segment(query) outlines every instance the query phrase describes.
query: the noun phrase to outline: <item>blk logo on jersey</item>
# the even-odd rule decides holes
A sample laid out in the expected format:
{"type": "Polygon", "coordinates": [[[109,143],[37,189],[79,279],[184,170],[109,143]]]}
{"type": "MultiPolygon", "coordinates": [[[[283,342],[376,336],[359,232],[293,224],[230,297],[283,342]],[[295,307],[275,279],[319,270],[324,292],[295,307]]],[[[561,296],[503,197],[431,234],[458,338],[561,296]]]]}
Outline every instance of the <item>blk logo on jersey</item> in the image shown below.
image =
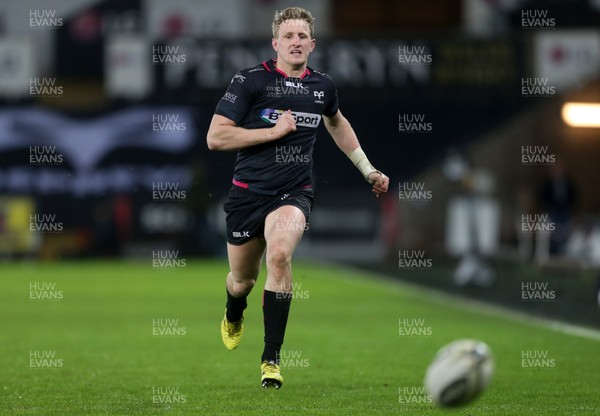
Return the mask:
{"type": "Polygon", "coordinates": [[[277,98],[285,98],[303,96],[307,96],[310,92],[308,87],[303,86],[302,82],[298,79],[275,79],[275,86],[268,85],[266,88],[268,97],[277,98]]]}
{"type": "MultiPolygon", "coordinates": [[[[298,80],[290,80],[286,79],[285,82],[285,86],[289,87],[298,88],[303,88],[303,84],[298,80]]],[[[277,80],[276,81],[277,83],[277,80]]]]}
{"type": "MultiPolygon", "coordinates": [[[[293,116],[297,126],[301,126],[313,128],[317,128],[321,120],[321,115],[312,113],[296,112],[292,112],[292,116],[293,116]]],[[[264,109],[261,113],[261,119],[268,123],[275,124],[280,116],[284,114],[284,110],[276,109],[264,109]]]]}

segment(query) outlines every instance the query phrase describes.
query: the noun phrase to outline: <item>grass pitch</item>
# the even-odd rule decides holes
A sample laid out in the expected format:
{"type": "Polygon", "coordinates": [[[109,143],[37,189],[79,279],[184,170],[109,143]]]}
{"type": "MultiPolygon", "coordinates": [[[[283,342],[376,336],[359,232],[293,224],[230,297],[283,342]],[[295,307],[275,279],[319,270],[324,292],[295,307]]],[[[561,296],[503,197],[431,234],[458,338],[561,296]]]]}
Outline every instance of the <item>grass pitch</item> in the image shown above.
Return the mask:
{"type": "Polygon", "coordinates": [[[390,415],[587,415],[600,414],[600,341],[558,333],[540,326],[463,305],[461,301],[441,300],[420,290],[332,266],[295,264],[295,292],[282,359],[285,382],[281,391],[260,388],[259,364],[263,336],[261,298],[264,270],[256,290],[250,295],[242,344],[231,353],[221,343],[219,325],[224,312],[226,263],[215,261],[193,261],[179,269],[154,269],[150,263],[90,262],[42,264],[5,264],[0,267],[0,412],[9,415],[147,415],[184,414],[205,415],[390,415]],[[463,336],[483,339],[495,353],[497,370],[491,387],[473,404],[453,410],[441,410],[429,403],[421,388],[426,367],[440,346],[463,336]],[[30,299],[34,297],[63,297],[55,300],[30,299]]]}

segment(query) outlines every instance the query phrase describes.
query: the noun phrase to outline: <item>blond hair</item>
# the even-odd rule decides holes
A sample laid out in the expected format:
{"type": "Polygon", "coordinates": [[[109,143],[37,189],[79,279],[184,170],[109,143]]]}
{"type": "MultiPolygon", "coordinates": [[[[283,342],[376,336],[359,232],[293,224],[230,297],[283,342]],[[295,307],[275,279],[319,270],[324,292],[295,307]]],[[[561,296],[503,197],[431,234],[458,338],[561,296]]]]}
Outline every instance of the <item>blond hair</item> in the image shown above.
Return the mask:
{"type": "Polygon", "coordinates": [[[288,20],[292,20],[296,19],[303,20],[308,23],[310,34],[311,39],[314,38],[314,19],[311,13],[307,10],[303,8],[299,7],[289,7],[281,11],[276,11],[274,17],[272,24],[272,29],[273,37],[277,39],[280,25],[284,22],[288,20]]]}

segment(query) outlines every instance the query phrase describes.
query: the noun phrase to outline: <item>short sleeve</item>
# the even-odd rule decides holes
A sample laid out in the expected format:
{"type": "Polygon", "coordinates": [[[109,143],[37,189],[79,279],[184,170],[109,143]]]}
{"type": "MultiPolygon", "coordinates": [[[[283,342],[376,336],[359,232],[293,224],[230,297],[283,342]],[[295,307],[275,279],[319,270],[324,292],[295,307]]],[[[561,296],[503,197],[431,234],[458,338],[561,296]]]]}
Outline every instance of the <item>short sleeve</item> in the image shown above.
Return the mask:
{"type": "Polygon", "coordinates": [[[252,95],[247,77],[238,72],[232,79],[230,84],[227,90],[217,105],[215,112],[215,114],[221,115],[233,121],[238,125],[250,109],[252,95]]]}
{"type": "Polygon", "coordinates": [[[325,116],[330,117],[334,116],[338,112],[339,106],[339,102],[338,97],[337,88],[334,81],[329,76],[328,78],[331,82],[331,92],[328,96],[329,98],[326,103],[326,106],[323,113],[325,116]]]}

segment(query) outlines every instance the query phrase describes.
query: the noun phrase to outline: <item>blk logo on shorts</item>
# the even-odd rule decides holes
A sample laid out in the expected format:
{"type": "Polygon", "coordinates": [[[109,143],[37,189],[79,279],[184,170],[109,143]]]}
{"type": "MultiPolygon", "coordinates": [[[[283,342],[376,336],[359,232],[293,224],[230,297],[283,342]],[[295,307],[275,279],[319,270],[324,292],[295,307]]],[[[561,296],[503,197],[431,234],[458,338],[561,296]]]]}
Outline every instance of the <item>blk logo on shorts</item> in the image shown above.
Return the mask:
{"type": "Polygon", "coordinates": [[[249,232],[250,231],[244,231],[238,232],[240,231],[233,231],[232,234],[234,238],[239,238],[250,237],[249,232]]]}

